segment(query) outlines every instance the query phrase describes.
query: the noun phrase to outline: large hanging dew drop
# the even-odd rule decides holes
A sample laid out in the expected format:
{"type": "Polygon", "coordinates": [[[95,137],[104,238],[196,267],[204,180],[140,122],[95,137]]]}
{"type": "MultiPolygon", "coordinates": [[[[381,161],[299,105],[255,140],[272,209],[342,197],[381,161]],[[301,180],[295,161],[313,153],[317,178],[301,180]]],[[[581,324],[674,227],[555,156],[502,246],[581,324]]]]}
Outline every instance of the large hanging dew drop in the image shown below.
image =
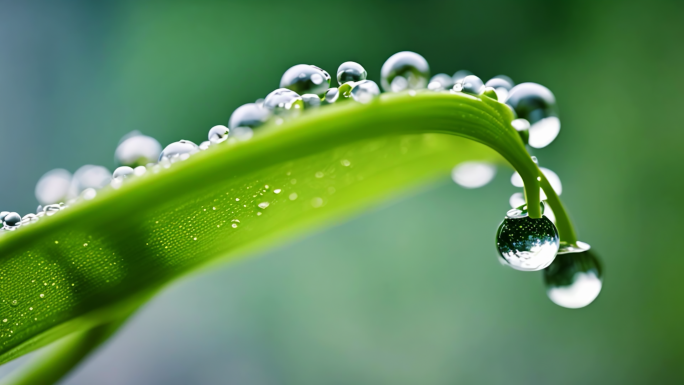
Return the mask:
{"type": "Polygon", "coordinates": [[[430,80],[427,87],[429,90],[436,91],[442,91],[451,89],[454,85],[454,82],[451,76],[443,73],[439,73],[441,74],[434,75],[430,80]]]}
{"type": "Polygon", "coordinates": [[[75,172],[72,179],[69,194],[69,198],[77,198],[85,189],[93,189],[97,190],[101,189],[109,184],[112,177],[111,172],[106,168],[102,166],[90,165],[84,165],[75,172]]]}
{"type": "Polygon", "coordinates": [[[461,92],[477,96],[479,96],[483,94],[485,90],[485,86],[481,79],[474,75],[468,75],[461,80],[462,87],[461,92]]]}
{"type": "Polygon", "coordinates": [[[522,271],[535,271],[543,269],[550,265],[553,261],[559,248],[559,236],[555,225],[545,216],[535,219],[527,216],[523,206],[516,211],[506,216],[497,231],[496,240],[497,249],[503,262],[514,269],[522,271]]]}
{"type": "Polygon", "coordinates": [[[602,287],[602,270],[601,265],[597,257],[587,244],[577,241],[577,247],[562,246],[554,262],[544,270],[544,281],[549,299],[559,306],[572,309],[582,308],[592,303],[600,294],[602,287]]]}
{"type": "Polygon", "coordinates": [[[425,58],[416,53],[408,51],[404,51],[392,55],[383,65],[381,71],[381,84],[383,89],[387,92],[398,92],[409,89],[422,89],[427,87],[428,81],[430,74],[429,66],[425,58]]]}
{"type": "Polygon", "coordinates": [[[493,179],[496,174],[496,167],[488,163],[476,162],[464,162],[453,168],[452,175],[454,182],[465,188],[473,189],[474,188],[478,188],[486,185],[493,179]]]}
{"type": "Polygon", "coordinates": [[[230,130],[226,126],[220,125],[216,125],[210,129],[208,134],[208,138],[210,142],[215,144],[220,143],[228,139],[229,134],[230,130]]]}
{"type": "Polygon", "coordinates": [[[291,90],[298,94],[305,94],[309,93],[321,95],[330,87],[330,76],[318,67],[304,64],[299,65],[296,65],[287,70],[283,75],[280,82],[280,88],[286,88],[291,90]]]}
{"type": "Polygon", "coordinates": [[[290,114],[301,110],[304,106],[301,96],[297,93],[287,88],[280,88],[268,94],[264,101],[264,108],[266,108],[278,115],[290,114]]]}
{"type": "Polygon", "coordinates": [[[72,176],[67,170],[61,169],[55,169],[48,172],[41,177],[36,185],[35,192],[36,198],[41,205],[57,203],[66,200],[68,195],[72,176]]]}
{"type": "Polygon", "coordinates": [[[494,89],[497,95],[497,100],[503,103],[505,103],[508,97],[509,91],[513,88],[514,84],[512,80],[508,77],[504,75],[499,75],[487,81],[485,84],[486,87],[490,87],[494,89]]]}
{"type": "Polygon", "coordinates": [[[2,222],[4,231],[5,230],[11,231],[15,230],[21,226],[22,217],[17,213],[15,212],[9,212],[9,213],[5,215],[2,222]]]}
{"type": "Polygon", "coordinates": [[[230,137],[233,136],[233,130],[239,127],[248,127],[253,129],[265,124],[271,116],[271,111],[255,103],[248,103],[239,107],[231,114],[228,126],[231,131],[230,137]]]}
{"type": "Polygon", "coordinates": [[[348,61],[340,65],[337,71],[337,80],[339,85],[342,85],[348,82],[356,82],[366,80],[367,76],[367,73],[363,66],[355,62],[348,61]]]}
{"type": "Polygon", "coordinates": [[[547,88],[541,85],[534,83],[522,83],[512,88],[509,93],[506,103],[513,108],[519,118],[525,119],[530,123],[529,134],[529,145],[535,148],[541,148],[545,147],[553,141],[557,136],[560,130],[560,121],[557,116],[557,108],[555,98],[552,92],[547,88]]]}
{"type": "Polygon", "coordinates": [[[142,135],[137,132],[134,132],[127,135],[122,139],[115,152],[115,160],[118,165],[133,167],[143,166],[152,163],[156,162],[162,149],[160,143],[155,139],[149,136],[142,135]]]}
{"type": "Polygon", "coordinates": [[[355,84],[351,92],[352,98],[356,101],[365,104],[370,102],[380,94],[380,90],[378,86],[374,81],[368,80],[364,80],[355,84]]]}
{"type": "Polygon", "coordinates": [[[166,160],[173,163],[173,162],[187,159],[191,155],[200,151],[198,146],[194,143],[190,141],[186,140],[180,140],[180,141],[169,144],[161,153],[159,157],[159,161],[166,160]]]}

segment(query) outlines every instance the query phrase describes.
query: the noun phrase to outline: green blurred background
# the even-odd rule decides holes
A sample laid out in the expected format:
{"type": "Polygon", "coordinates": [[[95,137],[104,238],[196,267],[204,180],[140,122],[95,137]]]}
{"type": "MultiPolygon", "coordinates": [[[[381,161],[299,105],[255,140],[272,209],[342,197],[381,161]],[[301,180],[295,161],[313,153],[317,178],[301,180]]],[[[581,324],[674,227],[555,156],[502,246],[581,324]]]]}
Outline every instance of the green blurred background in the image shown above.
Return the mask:
{"type": "MultiPolygon", "coordinates": [[[[359,61],[377,82],[382,62],[396,51],[411,50],[424,54],[434,73],[468,69],[485,79],[504,72],[517,82],[532,81],[547,85],[558,98],[563,130],[555,143],[534,154],[564,180],[563,198],[585,240],[601,254],[606,270],[604,290],[595,303],[581,311],[556,307],[545,296],[540,274],[515,272],[497,265],[492,235],[516,189],[509,184],[510,170],[501,169],[493,183],[479,190],[463,190],[448,179],[417,193],[262,255],[179,281],[147,305],[110,341],[63,382],[67,384],[599,384],[684,383],[684,296],[681,209],[684,132],[684,2],[678,1],[434,1],[256,2],[244,3],[197,1],[46,1],[0,2],[0,201],[2,208],[25,212],[35,210],[34,183],[51,167],[74,169],[85,163],[113,166],[113,152],[120,137],[136,128],[166,144],[182,138],[201,142],[212,125],[225,124],[232,110],[277,88],[281,74],[293,64],[313,63],[333,73],[341,61],[359,61]]],[[[0,367],[0,375],[20,364],[22,360],[0,367]]]]}

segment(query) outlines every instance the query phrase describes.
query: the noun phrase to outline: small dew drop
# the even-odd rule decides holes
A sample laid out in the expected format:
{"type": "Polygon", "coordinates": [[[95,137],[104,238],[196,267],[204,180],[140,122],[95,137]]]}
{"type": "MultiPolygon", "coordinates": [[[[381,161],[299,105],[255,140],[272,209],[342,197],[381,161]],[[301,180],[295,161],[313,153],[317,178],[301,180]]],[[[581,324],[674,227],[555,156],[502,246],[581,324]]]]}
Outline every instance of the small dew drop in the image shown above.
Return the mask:
{"type": "Polygon", "coordinates": [[[324,173],[320,171],[318,172],[316,172],[315,175],[316,178],[322,178],[324,177],[324,173]]]}
{"type": "Polygon", "coordinates": [[[236,201],[240,201],[240,199],[238,198],[236,198],[236,201]]]}
{"type": "Polygon", "coordinates": [[[293,185],[297,183],[297,180],[296,179],[292,179],[291,181],[291,185],[292,183],[293,185]]]}
{"type": "Polygon", "coordinates": [[[275,194],[279,194],[282,190],[280,189],[276,189],[273,191],[275,194]]]}
{"type": "Polygon", "coordinates": [[[45,294],[42,293],[38,296],[42,299],[46,298],[45,297],[45,294]]]}
{"type": "Polygon", "coordinates": [[[234,223],[230,226],[233,228],[237,228],[239,226],[235,223],[234,223]]]}
{"type": "Polygon", "coordinates": [[[323,204],[323,199],[319,197],[316,197],[312,199],[311,202],[312,207],[317,208],[321,207],[323,204]]]}
{"type": "Polygon", "coordinates": [[[269,207],[269,202],[262,202],[258,204],[258,207],[262,209],[267,209],[265,208],[269,207]]]}
{"type": "Polygon", "coordinates": [[[88,246],[88,243],[84,243],[83,246],[86,247],[88,246]]]}
{"type": "Polygon", "coordinates": [[[297,199],[298,195],[297,193],[292,193],[289,195],[289,199],[293,201],[297,199]]]}
{"type": "Polygon", "coordinates": [[[14,299],[16,300],[12,300],[10,303],[10,304],[12,307],[16,307],[18,304],[18,300],[14,299]]]}
{"type": "Polygon", "coordinates": [[[257,212],[256,214],[257,216],[261,216],[263,214],[261,212],[257,212]]]}
{"type": "Polygon", "coordinates": [[[341,165],[345,167],[347,167],[351,165],[351,162],[349,160],[345,159],[344,159],[340,161],[341,165]]]}

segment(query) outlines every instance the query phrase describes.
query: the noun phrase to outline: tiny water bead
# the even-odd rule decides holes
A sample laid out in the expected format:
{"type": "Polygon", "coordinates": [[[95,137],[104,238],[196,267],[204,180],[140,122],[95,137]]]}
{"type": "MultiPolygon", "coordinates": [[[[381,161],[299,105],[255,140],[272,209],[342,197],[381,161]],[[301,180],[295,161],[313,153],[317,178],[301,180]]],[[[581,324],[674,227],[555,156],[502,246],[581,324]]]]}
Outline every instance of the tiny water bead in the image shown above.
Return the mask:
{"type": "Polygon", "coordinates": [[[375,98],[380,94],[380,90],[378,86],[374,81],[368,80],[364,80],[355,84],[351,92],[353,99],[358,102],[364,104],[371,102],[375,98]]]}
{"type": "Polygon", "coordinates": [[[157,160],[162,149],[160,143],[154,138],[134,132],[124,137],[116,148],[115,155],[115,159],[118,165],[133,167],[144,166],[157,160]]]}
{"type": "Polygon", "coordinates": [[[8,230],[10,231],[15,230],[21,226],[22,217],[17,213],[15,212],[10,212],[4,216],[2,224],[3,224],[3,229],[8,230]]]}
{"type": "Polygon", "coordinates": [[[523,215],[522,208],[511,214],[515,217],[506,216],[498,228],[496,239],[497,249],[503,262],[514,269],[522,271],[535,271],[543,269],[552,263],[559,248],[560,241],[556,227],[547,217],[537,218],[532,218],[526,215],[518,217],[514,216],[523,215]]]}
{"type": "Polygon", "coordinates": [[[588,244],[578,241],[576,246],[562,244],[557,256],[553,263],[544,270],[544,281],[549,299],[556,304],[565,308],[576,309],[584,307],[590,304],[597,298],[601,291],[603,282],[601,265],[598,258],[588,244]]]}
{"type": "Polygon", "coordinates": [[[429,90],[436,91],[442,91],[451,89],[454,85],[454,82],[451,76],[443,73],[439,73],[441,74],[434,75],[430,80],[427,87],[429,90]]]}
{"type": "Polygon", "coordinates": [[[509,92],[514,86],[513,81],[508,77],[504,75],[499,75],[485,82],[485,86],[493,88],[496,92],[498,101],[503,103],[507,100],[509,92]]]}
{"type": "Polygon", "coordinates": [[[430,74],[429,66],[424,57],[414,52],[404,51],[392,55],[383,65],[381,69],[381,84],[383,89],[387,92],[398,92],[409,89],[413,90],[426,88],[430,74]]]}
{"type": "Polygon", "coordinates": [[[44,174],[39,180],[35,188],[35,194],[36,198],[40,204],[50,204],[59,202],[65,200],[68,195],[72,177],[71,173],[63,169],[54,169],[44,174]]]}
{"type": "Polygon", "coordinates": [[[220,125],[216,125],[210,129],[208,134],[208,138],[211,143],[220,143],[228,139],[228,136],[230,131],[227,126],[220,125]]]}
{"type": "Polygon", "coordinates": [[[159,161],[165,160],[173,163],[173,162],[187,159],[191,155],[199,151],[199,147],[194,143],[190,141],[186,140],[180,140],[180,141],[169,144],[161,153],[159,157],[159,161]]]}
{"type": "Polygon", "coordinates": [[[510,91],[506,102],[515,112],[520,119],[525,119],[530,123],[529,134],[529,145],[535,148],[541,148],[545,147],[553,141],[557,136],[560,130],[560,121],[557,116],[557,110],[555,98],[552,92],[547,88],[541,85],[534,83],[523,83],[513,87],[510,91]]]}
{"type": "Polygon", "coordinates": [[[286,88],[291,90],[298,94],[304,94],[309,93],[321,95],[330,87],[330,75],[318,67],[304,64],[299,65],[296,65],[287,70],[283,75],[280,82],[280,88],[286,88]]]}
{"type": "Polygon", "coordinates": [[[21,222],[22,226],[28,225],[37,222],[40,218],[35,214],[30,213],[23,216],[21,222]]]}
{"type": "Polygon", "coordinates": [[[318,107],[321,105],[321,99],[318,95],[314,94],[303,94],[305,95],[301,95],[304,106],[306,109],[318,107]]]}
{"type": "Polygon", "coordinates": [[[474,75],[469,75],[465,77],[461,80],[462,85],[461,92],[478,96],[483,94],[485,90],[485,86],[480,78],[474,75]]]}
{"type": "Polygon", "coordinates": [[[278,115],[288,114],[299,111],[304,107],[302,99],[298,93],[286,88],[280,88],[268,94],[264,102],[264,108],[269,110],[278,115]]]}
{"type": "Polygon", "coordinates": [[[342,85],[348,82],[356,82],[366,80],[367,76],[367,73],[363,66],[355,62],[348,61],[348,62],[343,63],[338,67],[337,74],[337,80],[339,85],[342,85]]]}
{"type": "Polygon", "coordinates": [[[116,169],[113,174],[113,178],[116,179],[121,180],[125,179],[134,174],[134,169],[130,167],[126,166],[121,166],[116,169]]]}
{"type": "Polygon", "coordinates": [[[254,129],[264,124],[272,115],[271,111],[256,103],[247,103],[237,108],[230,116],[228,126],[231,131],[231,136],[234,136],[234,130],[239,127],[246,127],[254,129]]]}
{"type": "Polygon", "coordinates": [[[496,167],[490,164],[479,162],[464,162],[453,168],[452,175],[454,182],[465,188],[473,189],[481,187],[489,183],[493,179],[496,174],[496,167]]]}

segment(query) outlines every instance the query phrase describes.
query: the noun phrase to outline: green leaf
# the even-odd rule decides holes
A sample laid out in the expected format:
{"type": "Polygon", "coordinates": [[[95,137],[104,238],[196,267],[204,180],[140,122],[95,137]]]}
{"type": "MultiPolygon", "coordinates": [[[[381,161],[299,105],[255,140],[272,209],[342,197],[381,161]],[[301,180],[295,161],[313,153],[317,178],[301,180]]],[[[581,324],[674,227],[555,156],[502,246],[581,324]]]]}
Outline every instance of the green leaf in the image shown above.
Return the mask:
{"type": "Polygon", "coordinates": [[[465,137],[490,144],[506,157],[529,180],[535,179],[523,170],[528,164],[518,159],[525,150],[510,123],[512,115],[502,103],[461,94],[424,92],[413,96],[406,94],[388,94],[367,105],[349,102],[320,108],[281,124],[262,128],[252,140],[242,143],[217,145],[167,169],[127,181],[119,190],[104,190],[92,201],[84,202],[30,226],[0,237],[0,364],[13,359],[64,336],[116,322],[126,317],[166,284],[180,276],[219,261],[231,260],[255,249],[269,247],[338,220],[445,176],[454,165],[465,160],[504,161],[495,151],[465,137]]]}

